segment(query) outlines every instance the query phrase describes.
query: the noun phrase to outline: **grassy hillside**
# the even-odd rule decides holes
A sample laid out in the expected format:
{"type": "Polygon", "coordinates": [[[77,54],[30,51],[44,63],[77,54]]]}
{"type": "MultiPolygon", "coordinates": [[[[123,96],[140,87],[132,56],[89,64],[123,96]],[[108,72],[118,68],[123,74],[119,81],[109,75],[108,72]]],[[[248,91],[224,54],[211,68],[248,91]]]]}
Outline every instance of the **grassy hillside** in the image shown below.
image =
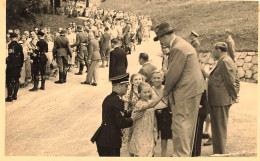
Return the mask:
{"type": "Polygon", "coordinates": [[[102,3],[101,7],[138,13],[150,15],[153,21],[153,27],[162,21],[166,21],[170,22],[172,26],[176,28],[176,34],[181,36],[190,41],[188,37],[191,30],[194,30],[200,34],[199,40],[201,41],[202,49],[206,51],[210,50],[213,44],[218,41],[225,41],[224,32],[226,28],[232,29],[234,33],[233,37],[236,43],[236,47],[237,51],[257,51],[258,47],[258,2],[218,2],[214,0],[210,2],[195,0],[181,0],[177,1],[163,0],[158,0],[153,2],[147,2],[147,0],[106,0],[106,2],[102,3]]]}

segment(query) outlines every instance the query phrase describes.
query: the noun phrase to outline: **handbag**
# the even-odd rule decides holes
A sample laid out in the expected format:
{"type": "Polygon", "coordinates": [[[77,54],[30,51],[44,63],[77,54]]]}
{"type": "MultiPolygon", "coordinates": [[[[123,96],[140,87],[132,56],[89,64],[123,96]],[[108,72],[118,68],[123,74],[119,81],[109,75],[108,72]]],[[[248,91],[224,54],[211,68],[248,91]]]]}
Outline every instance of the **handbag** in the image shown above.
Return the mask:
{"type": "Polygon", "coordinates": [[[55,69],[58,68],[57,63],[55,59],[54,58],[51,62],[50,67],[51,69],[55,69]]]}

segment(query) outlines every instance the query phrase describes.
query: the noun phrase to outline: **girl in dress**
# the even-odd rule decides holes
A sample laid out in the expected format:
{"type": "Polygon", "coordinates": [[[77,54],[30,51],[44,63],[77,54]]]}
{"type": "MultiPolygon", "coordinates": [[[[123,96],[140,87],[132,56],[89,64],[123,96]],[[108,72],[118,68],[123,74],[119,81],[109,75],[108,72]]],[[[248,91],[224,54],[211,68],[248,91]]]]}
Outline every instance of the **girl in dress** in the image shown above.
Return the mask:
{"type": "Polygon", "coordinates": [[[157,98],[152,101],[151,98],[152,94],[152,90],[149,84],[145,82],[143,82],[139,84],[138,88],[138,92],[140,96],[140,100],[136,103],[134,112],[137,111],[143,111],[144,113],[143,117],[136,121],[134,125],[133,126],[133,132],[129,145],[129,152],[139,157],[149,157],[154,156],[155,141],[157,137],[156,122],[154,111],[154,107],[161,101],[162,97],[162,96],[157,98]]]}
{"type": "MultiPolygon", "coordinates": [[[[135,105],[136,103],[139,99],[138,88],[139,84],[143,81],[141,75],[137,73],[135,73],[131,75],[130,79],[131,87],[123,97],[124,102],[125,102],[124,106],[125,114],[128,115],[135,109],[135,105]]],[[[132,128],[130,127],[131,128],[126,128],[122,130],[123,136],[123,144],[126,144],[129,148],[129,142],[131,138],[132,132],[132,128]]],[[[129,153],[129,156],[133,156],[133,154],[129,153]]]]}

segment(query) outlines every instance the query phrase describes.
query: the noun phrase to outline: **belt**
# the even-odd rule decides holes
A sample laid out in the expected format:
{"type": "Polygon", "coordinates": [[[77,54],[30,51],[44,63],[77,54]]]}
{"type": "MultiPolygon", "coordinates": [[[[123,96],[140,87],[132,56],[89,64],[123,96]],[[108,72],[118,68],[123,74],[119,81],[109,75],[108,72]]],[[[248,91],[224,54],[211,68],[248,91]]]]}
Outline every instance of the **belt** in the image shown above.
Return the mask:
{"type": "Polygon", "coordinates": [[[86,47],[87,43],[80,43],[80,45],[85,45],[86,47]]]}

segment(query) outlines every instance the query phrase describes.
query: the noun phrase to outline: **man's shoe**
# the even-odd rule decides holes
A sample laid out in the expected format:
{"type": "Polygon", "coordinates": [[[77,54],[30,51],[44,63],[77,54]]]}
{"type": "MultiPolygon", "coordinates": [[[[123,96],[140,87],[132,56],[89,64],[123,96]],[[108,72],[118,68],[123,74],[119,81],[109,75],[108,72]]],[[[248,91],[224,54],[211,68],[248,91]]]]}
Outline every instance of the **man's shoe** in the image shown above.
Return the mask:
{"type": "Polygon", "coordinates": [[[17,96],[13,96],[12,98],[13,100],[17,100],[17,96]]]}
{"type": "Polygon", "coordinates": [[[79,73],[75,73],[75,75],[82,75],[82,72],[77,72],[79,73]]]}
{"type": "Polygon", "coordinates": [[[82,84],[91,84],[89,82],[85,81],[83,82],[80,83],[82,84]]]}
{"type": "Polygon", "coordinates": [[[204,146],[208,146],[212,145],[212,138],[208,138],[210,139],[202,145],[204,146]]]}
{"type": "Polygon", "coordinates": [[[59,84],[63,84],[63,81],[59,80],[57,81],[56,81],[53,83],[59,84]]]}
{"type": "Polygon", "coordinates": [[[35,88],[31,88],[33,89],[29,89],[29,91],[37,91],[39,89],[35,88]]]}
{"type": "Polygon", "coordinates": [[[96,83],[92,83],[89,85],[96,86],[98,85],[96,83]]]}
{"type": "Polygon", "coordinates": [[[210,137],[211,136],[207,133],[203,133],[202,135],[202,139],[209,139],[210,137]]]}
{"type": "Polygon", "coordinates": [[[10,97],[7,97],[5,100],[5,102],[12,102],[14,100],[10,97]]]}
{"type": "Polygon", "coordinates": [[[41,90],[45,90],[45,87],[40,87],[41,90]]]}

